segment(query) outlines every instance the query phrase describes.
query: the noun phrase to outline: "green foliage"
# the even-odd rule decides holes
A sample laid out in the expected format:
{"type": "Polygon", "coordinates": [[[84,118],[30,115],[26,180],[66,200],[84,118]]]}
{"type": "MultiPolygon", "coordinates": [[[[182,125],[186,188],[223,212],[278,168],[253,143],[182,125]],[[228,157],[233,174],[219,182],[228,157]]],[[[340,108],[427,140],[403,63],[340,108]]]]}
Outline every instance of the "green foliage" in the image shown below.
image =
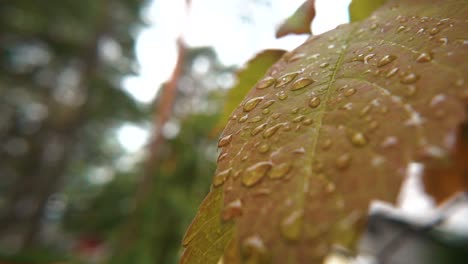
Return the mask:
{"type": "Polygon", "coordinates": [[[467,52],[462,39],[466,31],[466,1],[426,1],[400,0],[391,2],[376,11],[372,17],[361,22],[341,26],[334,30],[312,38],[291,53],[283,56],[252,89],[232,114],[219,142],[220,154],[211,192],[202,204],[184,239],[185,250],[181,263],[215,263],[219,260],[229,263],[322,263],[323,258],[336,243],[352,250],[365,221],[369,204],[373,200],[395,202],[402,178],[402,171],[410,162],[430,156],[435,159],[446,158],[455,146],[446,141],[466,119],[467,85],[464,79],[468,74],[467,52]]]}
{"type": "Polygon", "coordinates": [[[349,6],[349,13],[350,21],[352,22],[359,21],[363,20],[367,18],[378,8],[384,4],[387,0],[352,0],[349,6]]]}

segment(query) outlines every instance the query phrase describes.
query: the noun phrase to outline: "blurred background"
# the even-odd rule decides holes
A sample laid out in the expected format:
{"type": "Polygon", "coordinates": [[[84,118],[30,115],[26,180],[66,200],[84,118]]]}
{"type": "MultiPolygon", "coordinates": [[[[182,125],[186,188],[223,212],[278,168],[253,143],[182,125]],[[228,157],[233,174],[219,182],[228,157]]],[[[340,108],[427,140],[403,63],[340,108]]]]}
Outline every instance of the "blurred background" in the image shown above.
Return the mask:
{"type": "MultiPolygon", "coordinates": [[[[220,117],[227,92],[236,82],[235,72],[259,51],[269,48],[292,49],[302,43],[308,36],[302,35],[274,39],[276,27],[302,4],[301,0],[90,0],[16,0],[0,3],[0,263],[176,263],[181,251],[180,241],[198,206],[208,191],[217,156],[216,142],[223,126],[220,117]]],[[[314,35],[348,22],[347,0],[316,0],[317,16],[313,24],[314,35]]]]}

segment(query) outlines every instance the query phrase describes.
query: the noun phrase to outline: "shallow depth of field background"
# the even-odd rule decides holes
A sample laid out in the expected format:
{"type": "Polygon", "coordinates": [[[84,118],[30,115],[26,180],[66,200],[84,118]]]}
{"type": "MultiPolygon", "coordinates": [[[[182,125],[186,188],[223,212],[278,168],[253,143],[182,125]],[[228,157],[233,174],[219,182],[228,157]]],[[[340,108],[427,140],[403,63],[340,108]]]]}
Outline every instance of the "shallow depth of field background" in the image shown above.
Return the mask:
{"type": "MultiPolygon", "coordinates": [[[[181,238],[209,187],[217,156],[216,142],[222,128],[219,118],[227,90],[236,82],[235,71],[261,50],[268,48],[294,49],[308,37],[303,35],[274,39],[275,27],[296,9],[303,1],[265,0],[170,0],[130,0],[38,1],[16,0],[0,6],[0,263],[175,263],[180,253],[181,238]],[[170,101],[162,91],[168,86],[175,91],[170,101]]],[[[316,0],[317,15],[312,28],[313,34],[319,34],[348,21],[347,1],[316,0]]]]}

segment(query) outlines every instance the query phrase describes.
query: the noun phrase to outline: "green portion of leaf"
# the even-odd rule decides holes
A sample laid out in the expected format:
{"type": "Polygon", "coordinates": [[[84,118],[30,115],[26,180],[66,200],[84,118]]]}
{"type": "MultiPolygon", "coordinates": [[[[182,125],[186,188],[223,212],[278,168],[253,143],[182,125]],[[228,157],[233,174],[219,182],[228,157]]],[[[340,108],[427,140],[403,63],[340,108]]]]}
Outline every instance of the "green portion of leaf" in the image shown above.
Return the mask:
{"type": "Polygon", "coordinates": [[[219,259],[223,256],[224,249],[232,238],[233,227],[234,227],[232,222],[222,222],[221,217],[221,210],[223,203],[223,189],[215,189],[210,192],[202,203],[196,216],[190,227],[188,229],[183,239],[183,245],[186,246],[180,262],[182,264],[194,264],[217,263],[219,259]]]}
{"type": "Polygon", "coordinates": [[[223,113],[220,120],[219,125],[221,127],[219,131],[224,128],[233,110],[237,107],[248,92],[268,70],[274,63],[278,61],[285,52],[284,50],[269,49],[271,50],[265,50],[259,53],[247,63],[245,67],[240,70],[237,74],[237,84],[228,91],[227,100],[224,106],[223,113]]]}
{"type": "MultiPolygon", "coordinates": [[[[465,120],[468,94],[468,50],[466,46],[466,35],[468,7],[465,0],[402,0],[389,2],[364,22],[341,26],[334,30],[312,38],[276,63],[262,80],[274,78],[276,84],[260,89],[259,83],[251,90],[237,109],[233,112],[220,141],[221,152],[214,181],[214,192],[224,191],[224,206],[213,209],[201,209],[192,226],[204,225],[200,221],[231,210],[234,203],[242,205],[232,214],[236,229],[229,228],[230,243],[224,244],[213,254],[217,257],[225,250],[224,263],[320,263],[335,243],[352,249],[365,220],[369,204],[372,200],[395,201],[405,170],[409,163],[427,156],[445,157],[454,150],[452,139],[460,124],[465,120]]],[[[219,224],[212,224],[201,237],[203,242],[190,241],[187,246],[193,251],[204,252],[210,250],[210,244],[205,242],[221,239],[219,224]]],[[[204,206],[221,206],[218,202],[208,202],[221,196],[209,194],[204,206]]]]}
{"type": "Polygon", "coordinates": [[[315,16],[315,0],[307,0],[296,10],[294,14],[287,19],[276,31],[276,37],[279,38],[291,34],[312,34],[311,29],[311,23],[315,16]]]}
{"type": "Polygon", "coordinates": [[[352,0],[352,1],[349,6],[349,14],[350,20],[351,22],[360,21],[365,19],[369,17],[375,10],[383,5],[386,1],[387,0],[352,0]]]}

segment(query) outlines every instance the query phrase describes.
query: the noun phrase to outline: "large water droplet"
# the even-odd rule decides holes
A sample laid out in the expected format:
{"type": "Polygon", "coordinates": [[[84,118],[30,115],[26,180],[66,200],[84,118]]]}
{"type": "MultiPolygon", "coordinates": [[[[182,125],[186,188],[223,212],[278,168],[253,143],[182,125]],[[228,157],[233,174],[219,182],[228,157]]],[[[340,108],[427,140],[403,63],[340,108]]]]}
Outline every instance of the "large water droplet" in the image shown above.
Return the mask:
{"type": "Polygon", "coordinates": [[[329,147],[331,147],[333,142],[332,141],[331,139],[325,139],[322,143],[322,148],[323,150],[327,150],[331,148],[329,147]]]}
{"type": "Polygon", "coordinates": [[[420,76],[414,73],[407,73],[409,74],[405,74],[400,80],[401,83],[406,84],[410,84],[414,83],[419,80],[420,76]]]}
{"type": "Polygon", "coordinates": [[[279,100],[284,100],[289,96],[284,92],[286,91],[281,91],[277,93],[276,96],[277,96],[279,100]]]}
{"type": "Polygon", "coordinates": [[[423,52],[423,53],[420,54],[416,59],[417,62],[422,63],[428,62],[432,60],[432,56],[428,53],[423,52]]]}
{"type": "Polygon", "coordinates": [[[311,84],[315,81],[309,78],[301,78],[296,81],[296,82],[295,81],[291,87],[292,92],[293,91],[302,89],[311,84]]]}
{"type": "Polygon", "coordinates": [[[268,108],[269,107],[275,103],[277,101],[273,100],[269,100],[263,104],[262,107],[264,109],[268,108]]]}
{"type": "Polygon", "coordinates": [[[264,118],[260,116],[255,116],[249,120],[248,123],[256,123],[262,120],[264,118]]]}
{"type": "Polygon", "coordinates": [[[263,136],[264,138],[268,138],[272,136],[284,125],[286,124],[284,123],[280,123],[278,124],[277,124],[267,129],[263,132],[263,136]]]}
{"type": "Polygon", "coordinates": [[[399,68],[397,67],[394,68],[388,71],[386,75],[384,76],[387,78],[389,78],[395,75],[399,70],[399,68]]]}
{"type": "Polygon", "coordinates": [[[390,63],[396,59],[397,57],[393,55],[385,55],[385,56],[381,58],[381,59],[377,64],[378,67],[381,67],[386,65],[390,63]]]}
{"type": "Polygon", "coordinates": [[[263,99],[263,97],[257,97],[249,100],[244,104],[243,109],[245,112],[249,112],[255,108],[263,99]]]}
{"type": "Polygon", "coordinates": [[[281,220],[280,225],[280,231],[284,238],[291,241],[295,241],[299,239],[301,234],[302,229],[303,217],[303,211],[301,210],[294,210],[281,220]]]}
{"type": "Polygon", "coordinates": [[[305,125],[309,125],[313,124],[313,119],[309,118],[305,119],[302,123],[305,125]]]}
{"type": "Polygon", "coordinates": [[[277,84],[276,82],[276,87],[282,87],[291,82],[299,73],[297,72],[293,72],[284,75],[279,78],[277,84]]]}
{"type": "Polygon", "coordinates": [[[243,241],[241,249],[242,255],[242,263],[249,264],[267,264],[271,262],[271,258],[267,249],[264,243],[258,235],[254,235],[247,238],[243,241]]]}
{"type": "Polygon", "coordinates": [[[242,201],[239,199],[235,199],[237,200],[232,201],[225,206],[222,213],[222,217],[224,221],[227,221],[238,217],[242,215],[242,201]]]}
{"type": "Polygon", "coordinates": [[[367,140],[364,134],[360,132],[355,132],[357,133],[353,133],[350,138],[353,145],[356,146],[361,147],[366,145],[367,144],[367,140]]]}
{"type": "Polygon", "coordinates": [[[228,135],[223,137],[218,141],[218,147],[223,147],[227,145],[231,142],[232,138],[232,135],[228,135]]]}
{"type": "Polygon", "coordinates": [[[281,115],[280,113],[273,113],[271,116],[271,118],[275,120],[279,118],[281,115]]]}
{"type": "Polygon", "coordinates": [[[354,88],[347,88],[349,89],[345,90],[344,94],[347,98],[348,97],[355,94],[356,93],[356,89],[354,88]]]}
{"type": "Polygon", "coordinates": [[[290,163],[289,162],[285,162],[277,165],[274,165],[268,174],[269,178],[274,179],[278,179],[282,178],[286,175],[288,174],[292,167],[290,163]]]}
{"type": "Polygon", "coordinates": [[[267,144],[262,144],[258,147],[258,151],[261,153],[265,153],[269,151],[270,150],[270,146],[267,144]]]}
{"type": "Polygon", "coordinates": [[[248,114],[245,115],[239,118],[238,122],[240,123],[244,123],[248,118],[248,114]]]}
{"type": "Polygon", "coordinates": [[[341,155],[336,159],[335,164],[336,168],[343,170],[349,167],[351,160],[351,155],[348,153],[346,153],[341,155]]]}
{"type": "Polygon", "coordinates": [[[242,182],[246,187],[250,187],[258,183],[272,167],[272,164],[269,162],[259,162],[255,164],[246,169],[243,175],[242,176],[242,182]]]}
{"type": "Polygon", "coordinates": [[[292,120],[292,122],[297,123],[298,123],[304,120],[305,116],[301,115],[299,116],[298,116],[292,120]]]}
{"type": "Polygon", "coordinates": [[[309,104],[309,105],[311,108],[315,108],[319,106],[321,101],[320,102],[320,98],[316,96],[314,96],[310,99],[309,104]]]}
{"type": "Polygon", "coordinates": [[[264,89],[269,87],[275,83],[276,79],[272,77],[266,77],[260,81],[257,85],[257,89],[264,89]]]}
{"type": "Polygon", "coordinates": [[[231,174],[232,170],[233,169],[229,168],[216,174],[214,178],[213,179],[213,186],[217,187],[223,184],[229,176],[231,174]]]}
{"type": "Polygon", "coordinates": [[[222,153],[218,156],[217,162],[219,162],[227,157],[228,153],[226,152],[222,153]]]}
{"type": "Polygon", "coordinates": [[[251,135],[254,136],[261,132],[266,128],[267,124],[265,123],[263,124],[262,124],[258,126],[251,131],[251,135]]]}

